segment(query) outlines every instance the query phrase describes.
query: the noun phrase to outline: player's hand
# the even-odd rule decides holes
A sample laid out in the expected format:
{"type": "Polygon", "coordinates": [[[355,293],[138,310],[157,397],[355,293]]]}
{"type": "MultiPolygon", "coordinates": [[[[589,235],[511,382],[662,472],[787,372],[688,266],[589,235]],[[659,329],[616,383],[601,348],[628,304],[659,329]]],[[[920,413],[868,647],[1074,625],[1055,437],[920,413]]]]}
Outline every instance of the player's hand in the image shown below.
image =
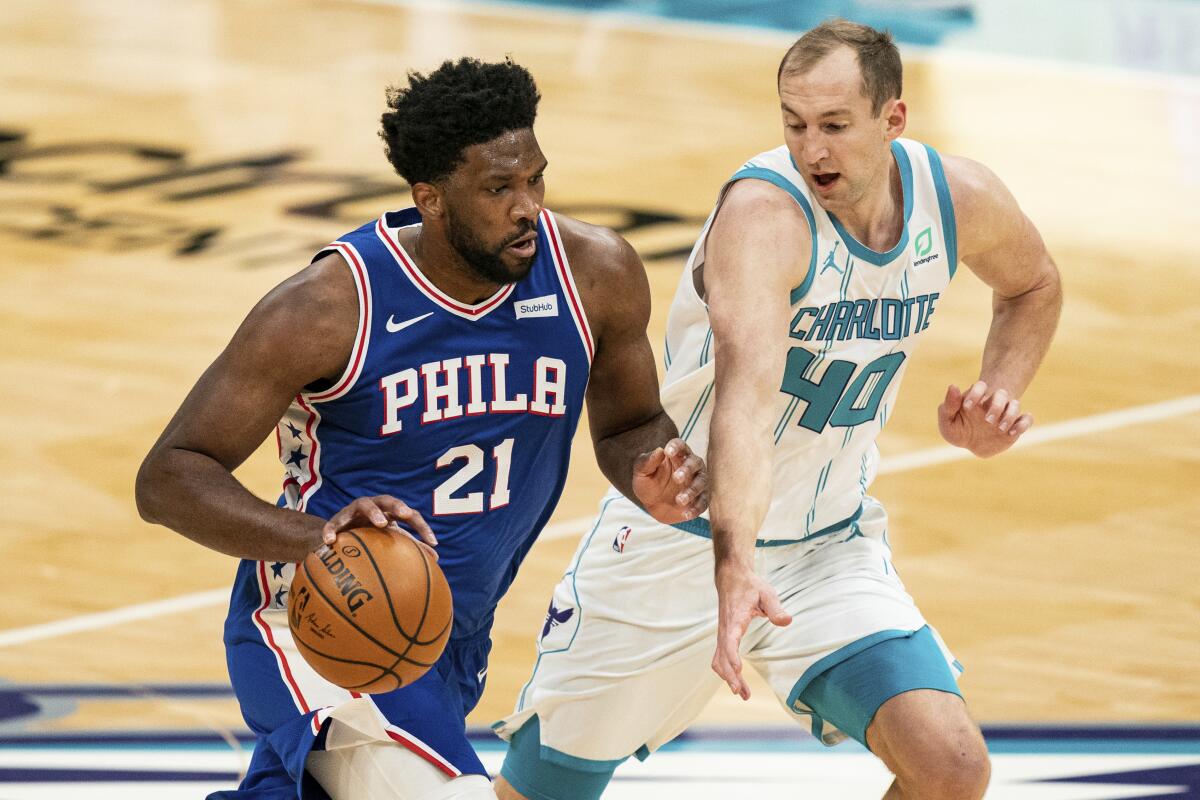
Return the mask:
{"type": "Polygon", "coordinates": [[[742,663],[740,655],[740,643],[751,621],[757,617],[766,617],[775,625],[788,626],[793,618],[784,610],[774,589],[751,569],[732,564],[716,568],[716,577],[719,607],[716,649],[711,667],[730,687],[732,692],[747,701],[750,696],[749,687],[742,675],[742,663]]]}
{"type": "Polygon", "coordinates": [[[950,444],[967,449],[978,457],[985,458],[999,454],[1013,445],[1033,424],[1032,415],[1021,413],[1019,400],[1010,396],[1004,388],[991,390],[983,380],[975,382],[964,395],[955,385],[949,385],[944,402],[938,407],[938,424],[941,435],[950,444]]]}
{"type": "Polygon", "coordinates": [[[675,438],[662,447],[641,455],[634,464],[632,487],[637,500],[648,513],[660,522],[669,524],[697,518],[708,506],[708,479],[706,465],[681,439],[675,438]]]}
{"type": "Polygon", "coordinates": [[[402,501],[389,495],[359,497],[333,515],[325,524],[322,531],[322,540],[325,545],[333,545],[338,533],[360,527],[392,528],[407,535],[413,535],[419,544],[425,547],[436,561],[438,555],[433,548],[437,545],[436,536],[420,514],[402,501]]]}

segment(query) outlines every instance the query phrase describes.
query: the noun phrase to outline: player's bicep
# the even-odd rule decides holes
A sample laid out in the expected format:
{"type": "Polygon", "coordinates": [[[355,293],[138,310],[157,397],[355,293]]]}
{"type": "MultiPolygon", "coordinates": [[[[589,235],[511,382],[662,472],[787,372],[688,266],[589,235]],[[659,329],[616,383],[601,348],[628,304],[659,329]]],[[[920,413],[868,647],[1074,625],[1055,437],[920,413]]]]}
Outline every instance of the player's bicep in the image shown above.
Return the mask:
{"type": "Polygon", "coordinates": [[[591,368],[587,393],[589,420],[594,439],[598,440],[640,424],[661,411],[658,395],[658,377],[653,352],[646,333],[651,308],[650,291],[644,268],[635,251],[622,240],[619,252],[619,291],[608,292],[601,314],[597,347],[591,368]]]}
{"type": "Polygon", "coordinates": [[[338,375],[348,359],[356,330],[356,299],[347,306],[345,288],[354,291],[349,272],[333,263],[308,268],[312,273],[302,273],[274,289],[253,308],[224,349],[196,382],[155,446],[155,450],[171,448],[203,453],[231,470],[248,457],[272,430],[298,392],[313,382],[338,375]]]}
{"type": "Polygon", "coordinates": [[[955,208],[961,260],[1000,297],[1017,297],[1056,279],[1056,271],[1040,233],[1019,206],[1015,198],[999,178],[984,166],[967,159],[947,156],[945,160],[949,185],[955,208]]]}
{"type": "Polygon", "coordinates": [[[790,316],[790,290],[803,281],[811,259],[811,233],[802,212],[792,199],[777,188],[759,181],[745,180],[732,186],[714,223],[707,242],[704,281],[717,361],[719,392],[755,394],[760,400],[765,393],[778,389],[790,316]]]}

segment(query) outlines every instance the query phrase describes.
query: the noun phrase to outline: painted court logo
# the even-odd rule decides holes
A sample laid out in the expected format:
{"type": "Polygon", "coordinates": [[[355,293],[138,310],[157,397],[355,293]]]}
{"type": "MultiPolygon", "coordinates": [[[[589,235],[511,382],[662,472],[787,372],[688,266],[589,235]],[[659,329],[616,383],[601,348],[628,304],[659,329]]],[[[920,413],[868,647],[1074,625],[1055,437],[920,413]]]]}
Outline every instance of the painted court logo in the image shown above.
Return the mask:
{"type": "Polygon", "coordinates": [[[940,257],[940,253],[936,253],[930,254],[933,245],[932,240],[932,231],[931,226],[919,233],[914,241],[914,255],[915,257],[914,266],[919,266],[935,260],[940,257]]]}

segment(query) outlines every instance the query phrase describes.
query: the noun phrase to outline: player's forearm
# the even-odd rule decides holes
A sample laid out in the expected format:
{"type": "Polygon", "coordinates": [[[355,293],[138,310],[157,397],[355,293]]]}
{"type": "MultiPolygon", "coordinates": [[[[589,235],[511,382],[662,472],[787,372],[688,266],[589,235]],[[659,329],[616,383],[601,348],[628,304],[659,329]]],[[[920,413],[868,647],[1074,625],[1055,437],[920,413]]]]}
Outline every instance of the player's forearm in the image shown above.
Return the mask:
{"type": "Polygon", "coordinates": [[[594,449],[598,464],[602,472],[612,485],[628,498],[639,504],[632,485],[635,462],[641,454],[649,452],[665,445],[672,439],[678,437],[678,429],[666,412],[660,408],[656,414],[636,426],[595,440],[594,449]]]}
{"type": "Polygon", "coordinates": [[[305,513],[279,508],[256,497],[237,481],[221,464],[201,453],[175,448],[165,447],[150,454],[139,471],[136,487],[137,506],[143,519],[169,528],[209,548],[238,558],[293,562],[301,560],[320,545],[323,520],[305,513]]]}
{"type": "Polygon", "coordinates": [[[718,390],[710,432],[708,459],[711,488],[710,517],[716,566],[737,565],[752,569],[755,538],[770,507],[773,450],[769,415],[762,413],[768,404],[763,403],[760,395],[735,390],[724,395],[718,390]]]}
{"type": "Polygon", "coordinates": [[[992,388],[1003,388],[1015,397],[1020,397],[1031,382],[1048,349],[1057,326],[1062,302],[1062,291],[1057,272],[1051,263],[1045,279],[1034,288],[1018,296],[1009,298],[995,297],[993,304],[993,316],[983,355],[980,378],[992,388]]]}

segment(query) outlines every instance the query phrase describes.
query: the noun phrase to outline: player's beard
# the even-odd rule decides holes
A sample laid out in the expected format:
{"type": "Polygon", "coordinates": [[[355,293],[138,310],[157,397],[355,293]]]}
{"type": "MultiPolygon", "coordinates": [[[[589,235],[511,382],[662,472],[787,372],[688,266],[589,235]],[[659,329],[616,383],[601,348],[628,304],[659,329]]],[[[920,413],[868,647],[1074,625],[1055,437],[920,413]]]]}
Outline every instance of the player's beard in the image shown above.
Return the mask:
{"type": "Polygon", "coordinates": [[[504,261],[503,254],[507,247],[515,241],[533,230],[532,224],[507,237],[498,247],[489,246],[478,237],[465,225],[456,224],[452,214],[448,220],[448,241],[479,278],[495,283],[508,284],[517,282],[525,278],[529,273],[536,255],[519,260],[512,267],[504,261]]]}

